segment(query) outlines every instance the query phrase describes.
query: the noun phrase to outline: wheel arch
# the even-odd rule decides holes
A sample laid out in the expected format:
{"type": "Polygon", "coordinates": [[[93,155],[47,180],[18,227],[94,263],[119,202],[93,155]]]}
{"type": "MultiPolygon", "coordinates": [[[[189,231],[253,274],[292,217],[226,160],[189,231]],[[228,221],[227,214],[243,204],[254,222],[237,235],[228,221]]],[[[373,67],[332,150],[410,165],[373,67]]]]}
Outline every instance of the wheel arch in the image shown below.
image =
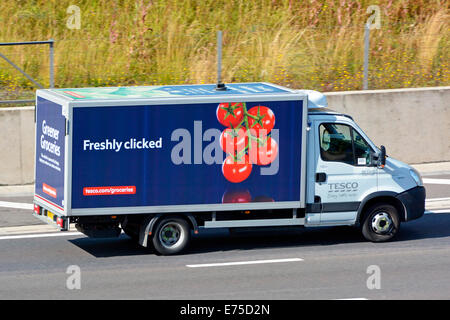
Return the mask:
{"type": "Polygon", "coordinates": [[[139,235],[139,244],[147,248],[150,237],[153,235],[155,227],[160,220],[164,218],[179,218],[185,220],[188,224],[191,229],[196,233],[198,232],[198,227],[197,222],[195,218],[192,214],[168,213],[162,213],[154,215],[150,215],[145,218],[144,219],[141,224],[139,235]]]}
{"type": "Polygon", "coordinates": [[[390,192],[377,192],[370,195],[365,198],[361,203],[358,209],[356,223],[358,225],[360,225],[365,216],[366,210],[376,203],[386,203],[394,206],[398,211],[400,218],[402,222],[406,220],[406,210],[402,202],[396,197],[398,194],[394,192],[390,192]]]}

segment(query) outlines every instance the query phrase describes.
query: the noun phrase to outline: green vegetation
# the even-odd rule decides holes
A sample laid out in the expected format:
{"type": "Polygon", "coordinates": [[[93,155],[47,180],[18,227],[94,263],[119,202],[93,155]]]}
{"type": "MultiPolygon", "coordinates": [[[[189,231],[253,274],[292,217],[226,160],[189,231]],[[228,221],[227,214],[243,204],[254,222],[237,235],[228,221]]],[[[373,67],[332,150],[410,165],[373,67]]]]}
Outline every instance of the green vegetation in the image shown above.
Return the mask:
{"type": "MultiPolygon", "coordinates": [[[[190,0],[144,0],[17,0],[0,2],[0,42],[55,39],[55,85],[60,87],[208,83],[216,82],[216,30],[223,30],[223,77],[225,82],[265,81],[293,87],[325,91],[356,90],[362,89],[364,24],[371,15],[365,11],[369,5],[378,5],[381,13],[381,28],[371,30],[369,87],[373,89],[449,85],[449,54],[448,1],[442,0],[373,0],[367,1],[333,0],[328,1],[260,0],[190,0]],[[65,25],[72,14],[67,12],[69,5],[78,5],[81,13],[81,29],[70,29],[65,25]]],[[[21,47],[0,47],[1,52],[44,85],[48,85],[48,46],[21,47]]],[[[16,98],[34,89],[28,80],[0,58],[0,98],[16,98]]]]}

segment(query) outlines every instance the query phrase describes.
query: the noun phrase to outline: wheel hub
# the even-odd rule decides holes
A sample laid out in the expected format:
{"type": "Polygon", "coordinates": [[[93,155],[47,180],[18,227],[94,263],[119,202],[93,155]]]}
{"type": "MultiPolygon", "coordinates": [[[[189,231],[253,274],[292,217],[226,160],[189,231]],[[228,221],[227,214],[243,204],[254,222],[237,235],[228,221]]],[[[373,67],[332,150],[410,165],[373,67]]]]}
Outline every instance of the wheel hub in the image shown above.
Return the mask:
{"type": "Polygon", "coordinates": [[[175,245],[173,244],[177,243],[180,238],[181,231],[179,229],[176,225],[169,224],[164,226],[161,230],[160,235],[161,243],[164,245],[169,247],[175,245]]]}
{"type": "Polygon", "coordinates": [[[385,212],[378,212],[372,219],[371,224],[373,231],[379,234],[384,234],[388,233],[392,230],[393,224],[393,222],[389,214],[385,212]]]}

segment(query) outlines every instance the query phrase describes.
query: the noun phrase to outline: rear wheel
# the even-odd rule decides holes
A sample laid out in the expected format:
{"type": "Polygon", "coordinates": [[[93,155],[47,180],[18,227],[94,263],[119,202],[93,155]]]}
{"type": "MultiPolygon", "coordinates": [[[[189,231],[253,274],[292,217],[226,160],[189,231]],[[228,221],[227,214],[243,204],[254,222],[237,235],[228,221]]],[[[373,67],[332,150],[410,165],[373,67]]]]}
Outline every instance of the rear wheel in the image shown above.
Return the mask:
{"type": "Polygon", "coordinates": [[[162,218],[157,224],[152,238],[152,242],[154,247],[157,252],[163,255],[170,255],[179,253],[186,248],[190,240],[190,228],[188,223],[184,219],[173,217],[175,218],[162,218]]]}
{"type": "Polygon", "coordinates": [[[399,230],[400,226],[400,220],[398,210],[393,206],[389,204],[377,204],[370,207],[366,212],[362,225],[362,233],[365,238],[366,239],[373,242],[379,242],[388,241],[395,237],[399,230]]]}

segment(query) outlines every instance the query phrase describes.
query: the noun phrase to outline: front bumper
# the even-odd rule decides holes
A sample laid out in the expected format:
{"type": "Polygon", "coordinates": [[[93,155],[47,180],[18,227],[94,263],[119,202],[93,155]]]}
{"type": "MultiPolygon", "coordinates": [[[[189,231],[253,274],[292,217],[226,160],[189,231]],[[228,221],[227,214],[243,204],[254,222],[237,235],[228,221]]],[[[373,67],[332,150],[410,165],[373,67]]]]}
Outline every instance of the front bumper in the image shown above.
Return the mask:
{"type": "Polygon", "coordinates": [[[401,201],[405,208],[405,216],[403,217],[403,221],[410,221],[422,217],[425,211],[425,202],[426,192],[424,186],[419,186],[408,190],[395,197],[400,201],[401,201]]]}

